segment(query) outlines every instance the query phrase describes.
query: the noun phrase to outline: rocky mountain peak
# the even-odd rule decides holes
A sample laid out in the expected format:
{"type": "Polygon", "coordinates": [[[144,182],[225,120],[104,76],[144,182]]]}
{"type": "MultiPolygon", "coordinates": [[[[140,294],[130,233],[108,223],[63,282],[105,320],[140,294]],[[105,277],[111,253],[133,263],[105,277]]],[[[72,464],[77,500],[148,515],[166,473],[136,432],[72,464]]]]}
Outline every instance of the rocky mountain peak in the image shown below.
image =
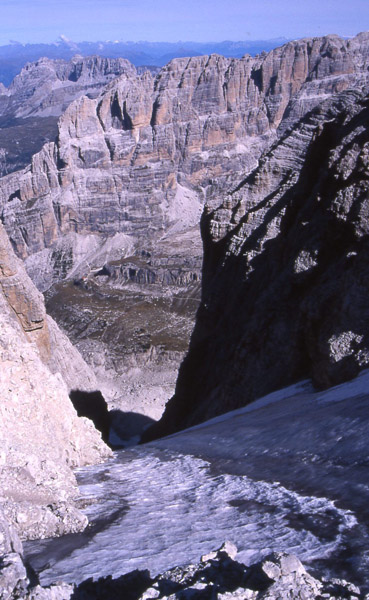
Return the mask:
{"type": "MultiPolygon", "coordinates": [[[[76,239],[83,240],[88,254],[94,250],[84,237],[89,233],[103,239],[120,232],[131,236],[133,244],[141,246],[143,237],[150,248],[171,224],[182,219],[182,210],[174,214],[179,184],[202,203],[206,200],[212,206],[217,204],[219,187],[230,188],[255,166],[260,153],[311,109],[329,96],[366,82],[368,75],[368,35],[363,35],[348,41],[334,36],[296,41],[254,58],[229,59],[216,55],[173,60],[153,79],[149,72],[140,76],[123,61],[118,63],[124,72],[98,99],[80,99],[70,106],[60,120],[56,144],[48,144],[33,159],[31,169],[2,180],[0,189],[3,222],[19,255],[26,259],[31,274],[43,289],[59,276],[56,261],[62,246],[71,258],[64,270],[65,275],[81,261],[81,253],[75,249],[76,239]],[[37,273],[32,267],[39,251],[37,273]],[[66,241],[66,235],[75,241],[66,241]]],[[[94,57],[75,62],[69,73],[88,68],[88,72],[113,69],[114,63],[94,57]]]]}
{"type": "Polygon", "coordinates": [[[136,72],[135,68],[128,60],[103,58],[98,56],[84,57],[75,56],[69,62],[61,59],[55,60],[44,57],[33,63],[27,63],[8,88],[8,95],[12,98],[4,109],[9,114],[11,108],[15,117],[23,117],[37,114],[41,117],[50,105],[62,101],[65,109],[69,101],[81,93],[85,93],[96,96],[102,87],[110,81],[124,72],[133,76],[136,72]]]}
{"type": "Polygon", "coordinates": [[[73,100],[83,95],[93,98],[97,97],[111,81],[123,73],[133,77],[137,71],[126,59],[112,59],[95,56],[82,57],[76,56],[68,61],[60,59],[54,60],[44,57],[35,62],[26,64],[7,89],[1,83],[0,88],[0,175],[22,168],[30,162],[32,155],[39,151],[46,142],[54,140],[57,133],[57,119],[73,100]]]}

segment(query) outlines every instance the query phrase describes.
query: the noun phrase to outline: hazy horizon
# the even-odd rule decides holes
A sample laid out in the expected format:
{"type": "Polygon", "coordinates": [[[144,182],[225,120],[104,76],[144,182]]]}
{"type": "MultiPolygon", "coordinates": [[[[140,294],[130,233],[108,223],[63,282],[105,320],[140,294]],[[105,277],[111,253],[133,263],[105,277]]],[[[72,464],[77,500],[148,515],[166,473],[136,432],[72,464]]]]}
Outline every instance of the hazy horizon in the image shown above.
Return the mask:
{"type": "MultiPolygon", "coordinates": [[[[96,44],[96,43],[129,44],[202,44],[217,44],[226,43],[239,44],[250,43],[262,41],[287,41],[291,39],[284,36],[278,36],[271,38],[234,39],[234,40],[224,38],[219,40],[207,39],[200,40],[184,39],[180,39],[172,41],[168,41],[163,39],[152,40],[142,39],[138,40],[126,39],[104,39],[100,38],[90,39],[75,39],[69,38],[63,34],[60,34],[57,38],[51,41],[41,41],[23,42],[13,39],[8,40],[6,43],[0,43],[1,46],[8,45],[20,45],[45,44],[50,45],[64,42],[77,44],[86,43],[96,44]]],[[[346,38],[354,37],[354,36],[341,36],[346,38]]],[[[336,32],[331,32],[329,33],[333,34],[336,32]]],[[[320,35],[328,35],[328,33],[320,35]]]]}
{"type": "Polygon", "coordinates": [[[353,0],[349,3],[345,0],[312,0],[307,4],[301,4],[293,0],[264,0],[258,3],[250,0],[234,0],[231,8],[221,0],[188,0],[184,3],[178,0],[158,0],[154,3],[147,0],[91,0],[36,0],[1,0],[0,45],[5,45],[14,40],[20,43],[55,43],[61,34],[73,42],[92,41],[167,42],[171,43],[186,42],[218,43],[224,41],[252,41],[284,38],[288,39],[333,34],[350,37],[369,28],[369,4],[367,0],[353,0]]]}

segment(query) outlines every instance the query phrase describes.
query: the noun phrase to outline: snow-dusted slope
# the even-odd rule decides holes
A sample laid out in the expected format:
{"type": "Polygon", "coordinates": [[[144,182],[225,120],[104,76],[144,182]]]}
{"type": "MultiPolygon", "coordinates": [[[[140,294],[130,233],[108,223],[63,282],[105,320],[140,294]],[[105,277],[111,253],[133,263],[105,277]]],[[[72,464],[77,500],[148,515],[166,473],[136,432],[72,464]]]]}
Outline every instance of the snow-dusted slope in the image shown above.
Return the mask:
{"type": "Polygon", "coordinates": [[[308,381],[272,394],[249,406],[171,437],[137,448],[118,452],[113,459],[103,465],[78,471],[82,497],[92,524],[86,533],[57,540],[28,544],[26,551],[44,583],[59,579],[74,581],[111,574],[115,577],[136,568],[149,569],[152,574],[194,560],[226,539],[233,541],[239,549],[238,559],[250,564],[273,550],[293,551],[303,561],[331,574],[343,576],[362,584],[367,570],[369,479],[367,440],[369,413],[369,372],[365,371],[355,380],[322,393],[314,393],[308,381]]]}

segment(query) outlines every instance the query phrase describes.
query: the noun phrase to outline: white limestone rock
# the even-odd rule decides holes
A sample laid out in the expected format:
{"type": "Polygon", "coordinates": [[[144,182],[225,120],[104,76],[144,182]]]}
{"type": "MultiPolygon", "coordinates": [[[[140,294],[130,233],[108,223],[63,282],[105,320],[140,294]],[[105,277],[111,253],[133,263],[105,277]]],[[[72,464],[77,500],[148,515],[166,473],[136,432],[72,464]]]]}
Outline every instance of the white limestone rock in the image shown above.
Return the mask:
{"type": "Polygon", "coordinates": [[[0,226],[0,394],[0,445],[1,449],[0,472],[0,487],[5,515],[23,538],[49,536],[84,529],[87,520],[74,506],[77,488],[72,469],[78,466],[100,462],[110,453],[90,420],[78,418],[68,395],[68,387],[63,378],[64,374],[70,387],[75,388],[93,386],[93,379],[89,379],[89,369],[65,337],[58,332],[57,326],[46,315],[42,297],[26,274],[22,264],[13,254],[2,226],[0,226]],[[50,372],[49,363],[55,374],[50,372]]]}

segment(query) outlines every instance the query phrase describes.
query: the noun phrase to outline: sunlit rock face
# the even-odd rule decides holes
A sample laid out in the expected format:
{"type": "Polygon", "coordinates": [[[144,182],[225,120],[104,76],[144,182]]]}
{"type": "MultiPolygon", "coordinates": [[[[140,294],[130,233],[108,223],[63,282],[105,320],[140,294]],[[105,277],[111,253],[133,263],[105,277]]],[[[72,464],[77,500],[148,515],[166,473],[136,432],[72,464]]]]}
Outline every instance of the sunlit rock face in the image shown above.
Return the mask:
{"type": "Polygon", "coordinates": [[[7,88],[0,84],[0,176],[23,168],[31,162],[32,155],[41,150],[46,141],[53,141],[57,133],[57,120],[71,102],[83,95],[93,98],[97,97],[114,78],[124,73],[136,73],[135,69],[127,60],[102,58],[97,56],[84,57],[75,55],[71,60],[54,60],[44,57],[35,62],[27,63],[7,88]]]}
{"type": "Polygon", "coordinates": [[[16,252],[25,260],[29,271],[39,287],[43,289],[68,274],[87,257],[95,256],[103,240],[118,233],[125,233],[129,239],[121,239],[111,255],[115,258],[131,252],[132,247],[154,246],[167,230],[178,225],[187,230],[199,221],[199,209],[205,201],[218,204],[219,189],[229,189],[240,181],[255,165],[261,153],[275,140],[279,130],[283,131],[326,97],[366,81],[369,37],[364,33],[349,41],[333,36],[291,42],[257,58],[227,59],[217,55],[174,60],[161,70],[155,79],[147,72],[140,76],[128,69],[97,99],[81,98],[72,103],[60,120],[56,142],[46,144],[25,171],[7,176],[1,180],[0,199],[2,219],[16,252]]]}
{"type": "Polygon", "coordinates": [[[0,87],[0,116],[19,118],[33,116],[59,116],[77,96],[84,94],[95,97],[112,80],[123,73],[135,74],[136,70],[130,62],[122,58],[114,59],[104,58],[97,56],[84,57],[76,55],[70,61],[41,58],[37,62],[27,63],[14,79],[8,88],[0,87]]]}
{"type": "Polygon", "coordinates": [[[77,492],[77,485],[71,469],[77,466],[99,462],[109,455],[109,451],[88,419],[79,419],[69,399],[68,388],[93,389],[96,384],[93,375],[79,354],[46,313],[41,295],[34,286],[24,269],[22,262],[14,255],[4,229],[0,225],[0,354],[1,362],[0,385],[0,483],[3,509],[6,516],[23,538],[45,537],[82,529],[86,524],[86,519],[77,509],[74,502],[77,492]]]}
{"type": "Polygon", "coordinates": [[[328,99],[305,117],[262,157],[257,168],[215,209],[208,208],[203,217],[204,258],[203,297],[188,355],[182,366],[174,398],[170,402],[160,425],[152,435],[184,427],[245,404],[262,395],[305,377],[311,377],[318,387],[328,387],[353,377],[369,360],[369,315],[367,307],[369,256],[368,236],[369,114],[367,91],[350,90],[328,99]]]}

